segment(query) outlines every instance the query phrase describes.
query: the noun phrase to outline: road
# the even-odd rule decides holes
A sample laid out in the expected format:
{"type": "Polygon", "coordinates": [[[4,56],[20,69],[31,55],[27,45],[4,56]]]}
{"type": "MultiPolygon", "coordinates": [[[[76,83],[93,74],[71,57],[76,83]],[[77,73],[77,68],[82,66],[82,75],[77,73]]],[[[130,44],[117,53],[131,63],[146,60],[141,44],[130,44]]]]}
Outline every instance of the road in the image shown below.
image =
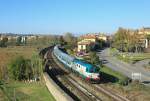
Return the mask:
{"type": "Polygon", "coordinates": [[[139,61],[134,64],[135,66],[139,66],[144,67],[144,65],[148,65],[150,61],[150,59],[147,59],[139,61]]]}
{"type": "Polygon", "coordinates": [[[146,71],[145,69],[140,66],[136,66],[132,64],[129,64],[120,60],[119,60],[114,56],[110,55],[109,50],[109,48],[107,48],[103,50],[102,51],[97,53],[97,54],[100,58],[100,59],[104,60],[105,63],[103,64],[110,68],[123,74],[129,77],[130,78],[132,78],[132,73],[141,73],[141,80],[142,82],[146,81],[150,82],[150,71],[146,71]]]}

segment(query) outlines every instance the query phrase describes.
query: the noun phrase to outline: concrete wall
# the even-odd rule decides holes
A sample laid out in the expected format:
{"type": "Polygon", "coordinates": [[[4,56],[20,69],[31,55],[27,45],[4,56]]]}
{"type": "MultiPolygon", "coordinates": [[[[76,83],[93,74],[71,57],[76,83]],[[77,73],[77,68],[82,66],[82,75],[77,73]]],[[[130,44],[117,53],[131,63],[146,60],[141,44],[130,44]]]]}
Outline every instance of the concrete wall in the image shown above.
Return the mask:
{"type": "Polygon", "coordinates": [[[51,94],[53,95],[56,100],[57,101],[73,101],[73,99],[60,88],[49,76],[47,73],[44,73],[43,76],[46,83],[46,85],[51,94]]]}

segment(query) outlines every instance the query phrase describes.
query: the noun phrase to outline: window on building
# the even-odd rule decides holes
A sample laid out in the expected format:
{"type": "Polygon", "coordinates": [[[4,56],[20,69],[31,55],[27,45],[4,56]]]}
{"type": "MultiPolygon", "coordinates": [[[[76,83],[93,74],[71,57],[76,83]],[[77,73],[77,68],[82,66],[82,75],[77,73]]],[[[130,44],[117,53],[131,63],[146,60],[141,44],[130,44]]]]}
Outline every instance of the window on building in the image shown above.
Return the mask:
{"type": "Polygon", "coordinates": [[[83,49],[83,45],[81,45],[81,49],[83,49]]]}

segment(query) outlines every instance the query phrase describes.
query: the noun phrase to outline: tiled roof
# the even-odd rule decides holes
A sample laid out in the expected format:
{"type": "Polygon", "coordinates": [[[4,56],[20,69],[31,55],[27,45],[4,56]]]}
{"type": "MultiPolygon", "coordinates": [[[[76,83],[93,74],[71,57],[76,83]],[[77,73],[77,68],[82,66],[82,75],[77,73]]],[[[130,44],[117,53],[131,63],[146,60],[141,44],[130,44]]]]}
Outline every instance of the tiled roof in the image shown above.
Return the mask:
{"type": "Polygon", "coordinates": [[[79,41],[78,44],[83,44],[81,45],[86,44],[84,45],[90,44],[90,41],[89,41],[81,40],[83,41],[79,41]]]}
{"type": "Polygon", "coordinates": [[[93,34],[88,34],[81,36],[82,38],[87,39],[96,39],[97,37],[97,35],[93,34]]]}
{"type": "Polygon", "coordinates": [[[81,40],[83,41],[79,41],[78,44],[79,45],[87,45],[94,44],[94,42],[85,40],[81,40]]]}

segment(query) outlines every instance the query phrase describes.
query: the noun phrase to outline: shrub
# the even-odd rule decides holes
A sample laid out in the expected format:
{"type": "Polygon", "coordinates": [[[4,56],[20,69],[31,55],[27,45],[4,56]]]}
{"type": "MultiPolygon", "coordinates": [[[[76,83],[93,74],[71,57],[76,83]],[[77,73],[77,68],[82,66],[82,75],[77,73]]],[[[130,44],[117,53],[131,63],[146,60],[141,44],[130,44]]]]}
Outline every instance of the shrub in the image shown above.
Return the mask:
{"type": "Polygon", "coordinates": [[[21,81],[22,80],[26,80],[37,79],[41,76],[42,70],[42,62],[38,55],[37,54],[33,54],[32,59],[31,57],[31,61],[30,59],[25,59],[25,58],[21,56],[17,57],[12,61],[10,63],[8,67],[9,67],[9,77],[12,79],[21,81]]]}

